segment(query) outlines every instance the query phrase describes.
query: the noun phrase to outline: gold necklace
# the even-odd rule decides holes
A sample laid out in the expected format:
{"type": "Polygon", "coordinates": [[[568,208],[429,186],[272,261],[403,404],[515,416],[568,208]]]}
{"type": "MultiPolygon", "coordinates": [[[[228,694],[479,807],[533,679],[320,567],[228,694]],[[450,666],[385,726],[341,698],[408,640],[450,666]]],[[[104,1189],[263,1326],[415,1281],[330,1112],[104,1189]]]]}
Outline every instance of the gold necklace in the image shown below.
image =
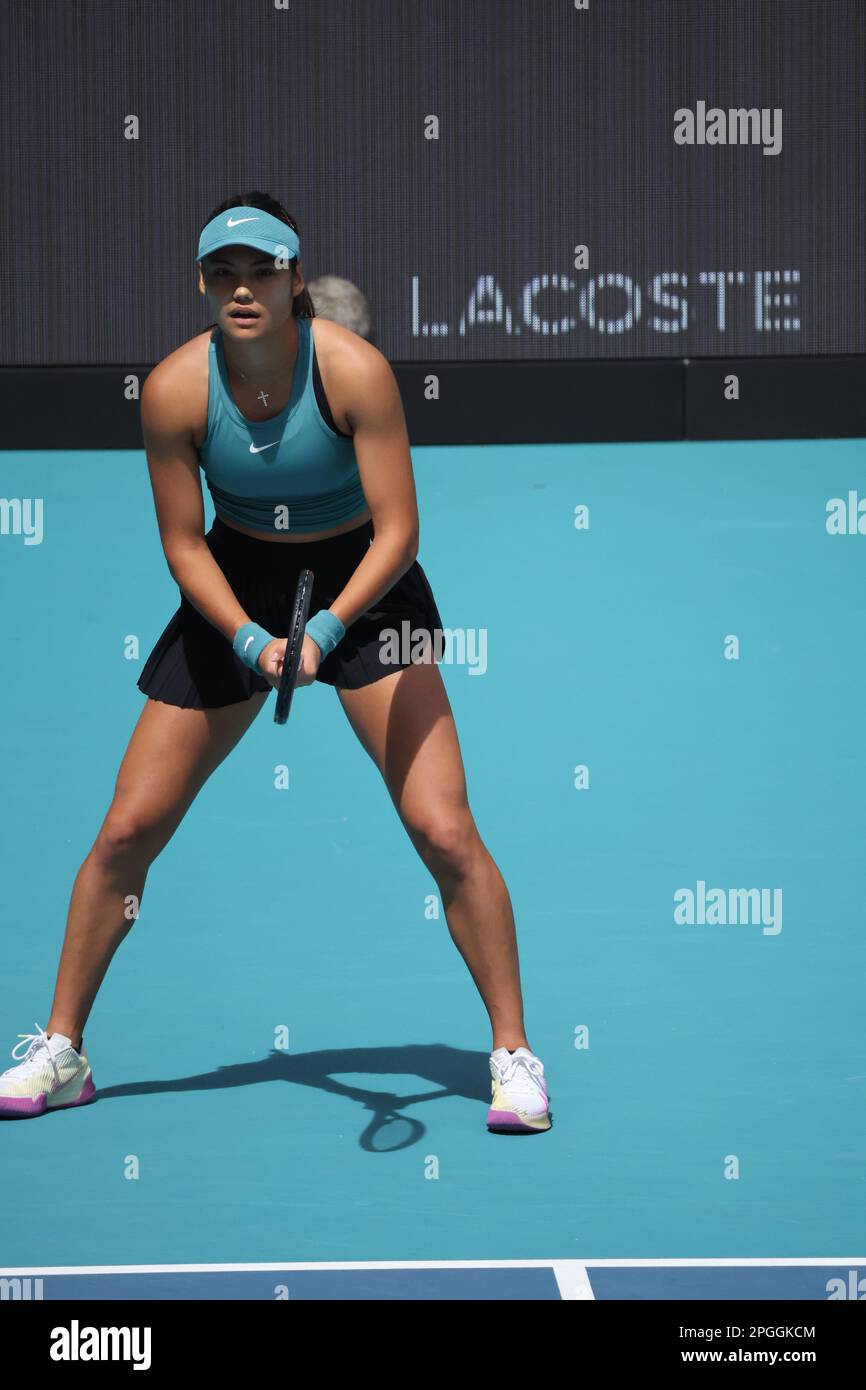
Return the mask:
{"type": "MultiPolygon", "coordinates": [[[[259,392],[256,398],[262,400],[266,409],[270,393],[267,393],[261,385],[259,392]]],[[[235,369],[245,382],[251,385],[250,378],[236,365],[235,369]]],[[[284,377],[285,373],[281,371],[278,377],[274,378],[275,381],[281,381],[284,377]]],[[[297,362],[297,353],[292,366],[292,372],[297,362]]]]}

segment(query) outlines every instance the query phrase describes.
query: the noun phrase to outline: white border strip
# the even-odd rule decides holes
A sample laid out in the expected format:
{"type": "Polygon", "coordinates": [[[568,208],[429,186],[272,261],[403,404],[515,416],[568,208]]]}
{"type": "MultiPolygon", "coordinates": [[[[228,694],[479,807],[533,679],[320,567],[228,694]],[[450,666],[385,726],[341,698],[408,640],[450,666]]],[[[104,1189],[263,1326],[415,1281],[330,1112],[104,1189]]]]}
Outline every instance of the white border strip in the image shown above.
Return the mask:
{"type": "MultiPolygon", "coordinates": [[[[840,1256],[836,1257],[794,1257],[663,1259],[604,1259],[560,1260],[555,1258],[530,1260],[444,1260],[333,1262],[295,1262],[122,1265],[0,1267],[0,1276],[123,1274],[282,1271],[402,1270],[406,1269],[551,1268],[561,1289],[560,1276],[572,1287],[579,1287],[590,1269],[598,1267],[610,1268],[773,1267],[813,1267],[866,1264],[866,1256],[840,1256]]],[[[588,1295],[571,1293],[569,1297],[583,1297],[588,1295]]]]}

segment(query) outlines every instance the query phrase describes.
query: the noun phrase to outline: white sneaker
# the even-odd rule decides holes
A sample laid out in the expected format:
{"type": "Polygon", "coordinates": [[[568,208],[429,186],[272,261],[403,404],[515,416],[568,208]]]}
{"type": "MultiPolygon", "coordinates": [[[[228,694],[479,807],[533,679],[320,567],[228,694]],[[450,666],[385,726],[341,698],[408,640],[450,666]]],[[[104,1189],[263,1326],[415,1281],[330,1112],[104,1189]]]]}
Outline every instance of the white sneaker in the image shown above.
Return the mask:
{"type": "Polygon", "coordinates": [[[50,1036],[36,1023],[37,1034],[18,1036],[23,1039],[10,1053],[15,1058],[21,1045],[25,1045],[27,1049],[19,1064],[0,1073],[0,1118],[21,1118],[42,1115],[45,1111],[90,1103],[97,1096],[91,1070],[83,1045],[80,1053],[73,1048],[68,1037],[55,1033],[50,1036]]]}
{"type": "Polygon", "coordinates": [[[490,1054],[492,1101],[487,1118],[488,1131],[504,1133],[533,1133],[550,1129],[552,1121],[543,1064],[537,1056],[522,1046],[511,1052],[502,1046],[490,1054]]]}

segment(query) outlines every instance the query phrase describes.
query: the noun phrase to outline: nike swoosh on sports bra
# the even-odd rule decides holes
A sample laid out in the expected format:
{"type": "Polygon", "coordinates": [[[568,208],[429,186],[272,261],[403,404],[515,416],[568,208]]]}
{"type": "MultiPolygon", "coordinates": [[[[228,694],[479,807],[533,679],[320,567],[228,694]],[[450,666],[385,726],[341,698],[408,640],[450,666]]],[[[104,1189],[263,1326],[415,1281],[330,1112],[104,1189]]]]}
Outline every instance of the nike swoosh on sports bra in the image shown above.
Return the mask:
{"type": "Polygon", "coordinates": [[[273,535],[275,531],[301,532],[325,529],[360,514],[366,506],[356,462],[352,437],[337,430],[323,390],[317,363],[310,318],[297,317],[299,344],[290,397],[282,412],[265,421],[252,421],[243,415],[231,396],[220,328],[214,327],[209,345],[207,434],[199,450],[200,463],[216,509],[230,518],[273,535]],[[282,522],[281,506],[288,508],[288,527],[282,522]]]}

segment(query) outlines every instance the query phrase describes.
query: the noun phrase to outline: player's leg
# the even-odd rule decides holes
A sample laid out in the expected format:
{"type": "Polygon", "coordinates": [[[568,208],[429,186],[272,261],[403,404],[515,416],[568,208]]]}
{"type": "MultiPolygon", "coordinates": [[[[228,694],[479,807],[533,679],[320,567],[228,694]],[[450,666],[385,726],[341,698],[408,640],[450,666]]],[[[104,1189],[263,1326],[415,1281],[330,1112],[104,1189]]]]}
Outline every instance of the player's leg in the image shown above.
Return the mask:
{"type": "Polygon", "coordinates": [[[381,772],[405,828],[440,889],[448,928],[476,983],[491,1020],[494,1049],[528,1047],[524,1026],[517,945],[511,902],[502,875],[482,841],[468,803],[465,774],[453,715],[438,666],[420,663],[388,675],[357,690],[337,689],[339,699],[357,736],[381,772]]]}
{"type": "Polygon", "coordinates": [[[74,884],[47,1033],[63,1033],[77,1047],[95,997],[115,951],[134,923],[129,904],[140,903],[149,866],[168,842],[203,784],[241,738],[262,708],[268,692],[255,694],[248,700],[213,709],[185,709],[148,698],[139,718],[117,774],[113,798],[93,845],[79,871],[74,884]]]}

